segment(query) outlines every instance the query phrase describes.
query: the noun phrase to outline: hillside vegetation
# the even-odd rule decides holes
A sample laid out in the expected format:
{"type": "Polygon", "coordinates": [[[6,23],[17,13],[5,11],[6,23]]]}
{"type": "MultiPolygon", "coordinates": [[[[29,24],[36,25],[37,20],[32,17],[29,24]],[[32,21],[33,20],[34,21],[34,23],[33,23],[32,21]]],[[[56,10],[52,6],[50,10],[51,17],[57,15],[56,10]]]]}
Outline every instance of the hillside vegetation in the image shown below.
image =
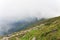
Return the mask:
{"type": "Polygon", "coordinates": [[[1,40],[4,40],[4,38],[7,40],[7,39],[10,40],[60,40],[60,17],[54,17],[56,18],[52,18],[39,22],[38,22],[34,25],[35,26],[21,31],[20,32],[16,32],[8,36],[2,38],[1,40]]]}

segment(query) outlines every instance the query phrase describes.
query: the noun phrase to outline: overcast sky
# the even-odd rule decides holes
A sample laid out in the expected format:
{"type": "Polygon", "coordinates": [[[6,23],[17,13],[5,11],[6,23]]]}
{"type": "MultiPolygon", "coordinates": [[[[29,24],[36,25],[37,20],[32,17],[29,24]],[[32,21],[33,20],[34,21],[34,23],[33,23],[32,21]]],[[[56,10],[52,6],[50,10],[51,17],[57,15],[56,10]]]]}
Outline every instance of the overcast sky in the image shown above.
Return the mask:
{"type": "Polygon", "coordinates": [[[60,0],[0,0],[0,18],[2,19],[6,19],[7,18],[11,19],[15,18],[18,19],[30,16],[35,16],[40,18],[41,17],[50,17],[59,16],[60,14],[60,0]]]}

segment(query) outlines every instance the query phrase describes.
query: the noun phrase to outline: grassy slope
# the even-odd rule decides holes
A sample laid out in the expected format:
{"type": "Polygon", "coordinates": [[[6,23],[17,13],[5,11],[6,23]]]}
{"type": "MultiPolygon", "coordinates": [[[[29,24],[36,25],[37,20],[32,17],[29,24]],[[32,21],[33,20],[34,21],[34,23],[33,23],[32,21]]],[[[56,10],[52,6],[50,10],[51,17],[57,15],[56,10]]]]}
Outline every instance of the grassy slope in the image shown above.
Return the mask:
{"type": "MultiPolygon", "coordinates": [[[[46,20],[42,22],[41,23],[41,24],[35,26],[35,27],[28,29],[26,29],[31,31],[28,31],[20,35],[20,34],[16,36],[9,38],[9,40],[60,40],[60,17],[57,17],[53,18],[46,20]]],[[[26,31],[25,29],[23,32],[26,31]]],[[[12,34],[15,35],[17,34],[12,34]]],[[[18,33],[20,33],[19,31],[18,33]]]]}

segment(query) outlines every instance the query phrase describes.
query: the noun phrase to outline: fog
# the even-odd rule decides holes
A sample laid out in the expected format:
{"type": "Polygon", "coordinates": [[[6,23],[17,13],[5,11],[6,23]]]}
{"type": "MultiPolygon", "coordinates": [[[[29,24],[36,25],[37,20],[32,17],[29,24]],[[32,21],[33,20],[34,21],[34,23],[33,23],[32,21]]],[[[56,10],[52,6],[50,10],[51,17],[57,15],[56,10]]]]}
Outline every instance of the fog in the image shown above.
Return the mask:
{"type": "Polygon", "coordinates": [[[0,32],[1,30],[6,30],[7,27],[9,28],[7,30],[10,28],[8,26],[4,26],[2,27],[2,25],[7,25],[11,21],[12,22],[16,21],[16,20],[20,20],[20,19],[26,18],[26,17],[37,17],[37,18],[50,18],[50,17],[56,17],[56,16],[60,16],[60,0],[0,0],[0,32]],[[11,20],[12,20],[12,21],[11,20]],[[3,29],[2,29],[3,28],[3,29]]]}
{"type": "Polygon", "coordinates": [[[59,3],[60,4],[59,0],[0,0],[0,18],[3,19],[8,19],[9,17],[9,21],[11,19],[15,19],[13,18],[18,19],[19,19],[30,16],[35,16],[39,18],[42,17],[50,17],[59,16],[60,14],[60,10],[59,12],[60,8],[60,7],[59,3]]]}

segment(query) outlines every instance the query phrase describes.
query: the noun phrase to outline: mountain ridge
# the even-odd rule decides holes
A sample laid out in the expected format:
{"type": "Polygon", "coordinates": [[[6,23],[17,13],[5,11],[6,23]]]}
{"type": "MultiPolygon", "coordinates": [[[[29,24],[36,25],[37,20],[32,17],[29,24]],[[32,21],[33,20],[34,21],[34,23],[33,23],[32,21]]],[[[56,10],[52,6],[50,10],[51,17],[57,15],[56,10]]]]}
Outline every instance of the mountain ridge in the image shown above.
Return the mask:
{"type": "MultiPolygon", "coordinates": [[[[7,38],[5,39],[12,40],[60,40],[60,15],[59,17],[51,18],[44,20],[40,22],[40,21],[35,24],[34,27],[32,27],[28,29],[28,28],[19,32],[16,32],[10,35],[6,36],[7,38]]],[[[4,38],[4,37],[3,36],[3,38],[4,38]]]]}

